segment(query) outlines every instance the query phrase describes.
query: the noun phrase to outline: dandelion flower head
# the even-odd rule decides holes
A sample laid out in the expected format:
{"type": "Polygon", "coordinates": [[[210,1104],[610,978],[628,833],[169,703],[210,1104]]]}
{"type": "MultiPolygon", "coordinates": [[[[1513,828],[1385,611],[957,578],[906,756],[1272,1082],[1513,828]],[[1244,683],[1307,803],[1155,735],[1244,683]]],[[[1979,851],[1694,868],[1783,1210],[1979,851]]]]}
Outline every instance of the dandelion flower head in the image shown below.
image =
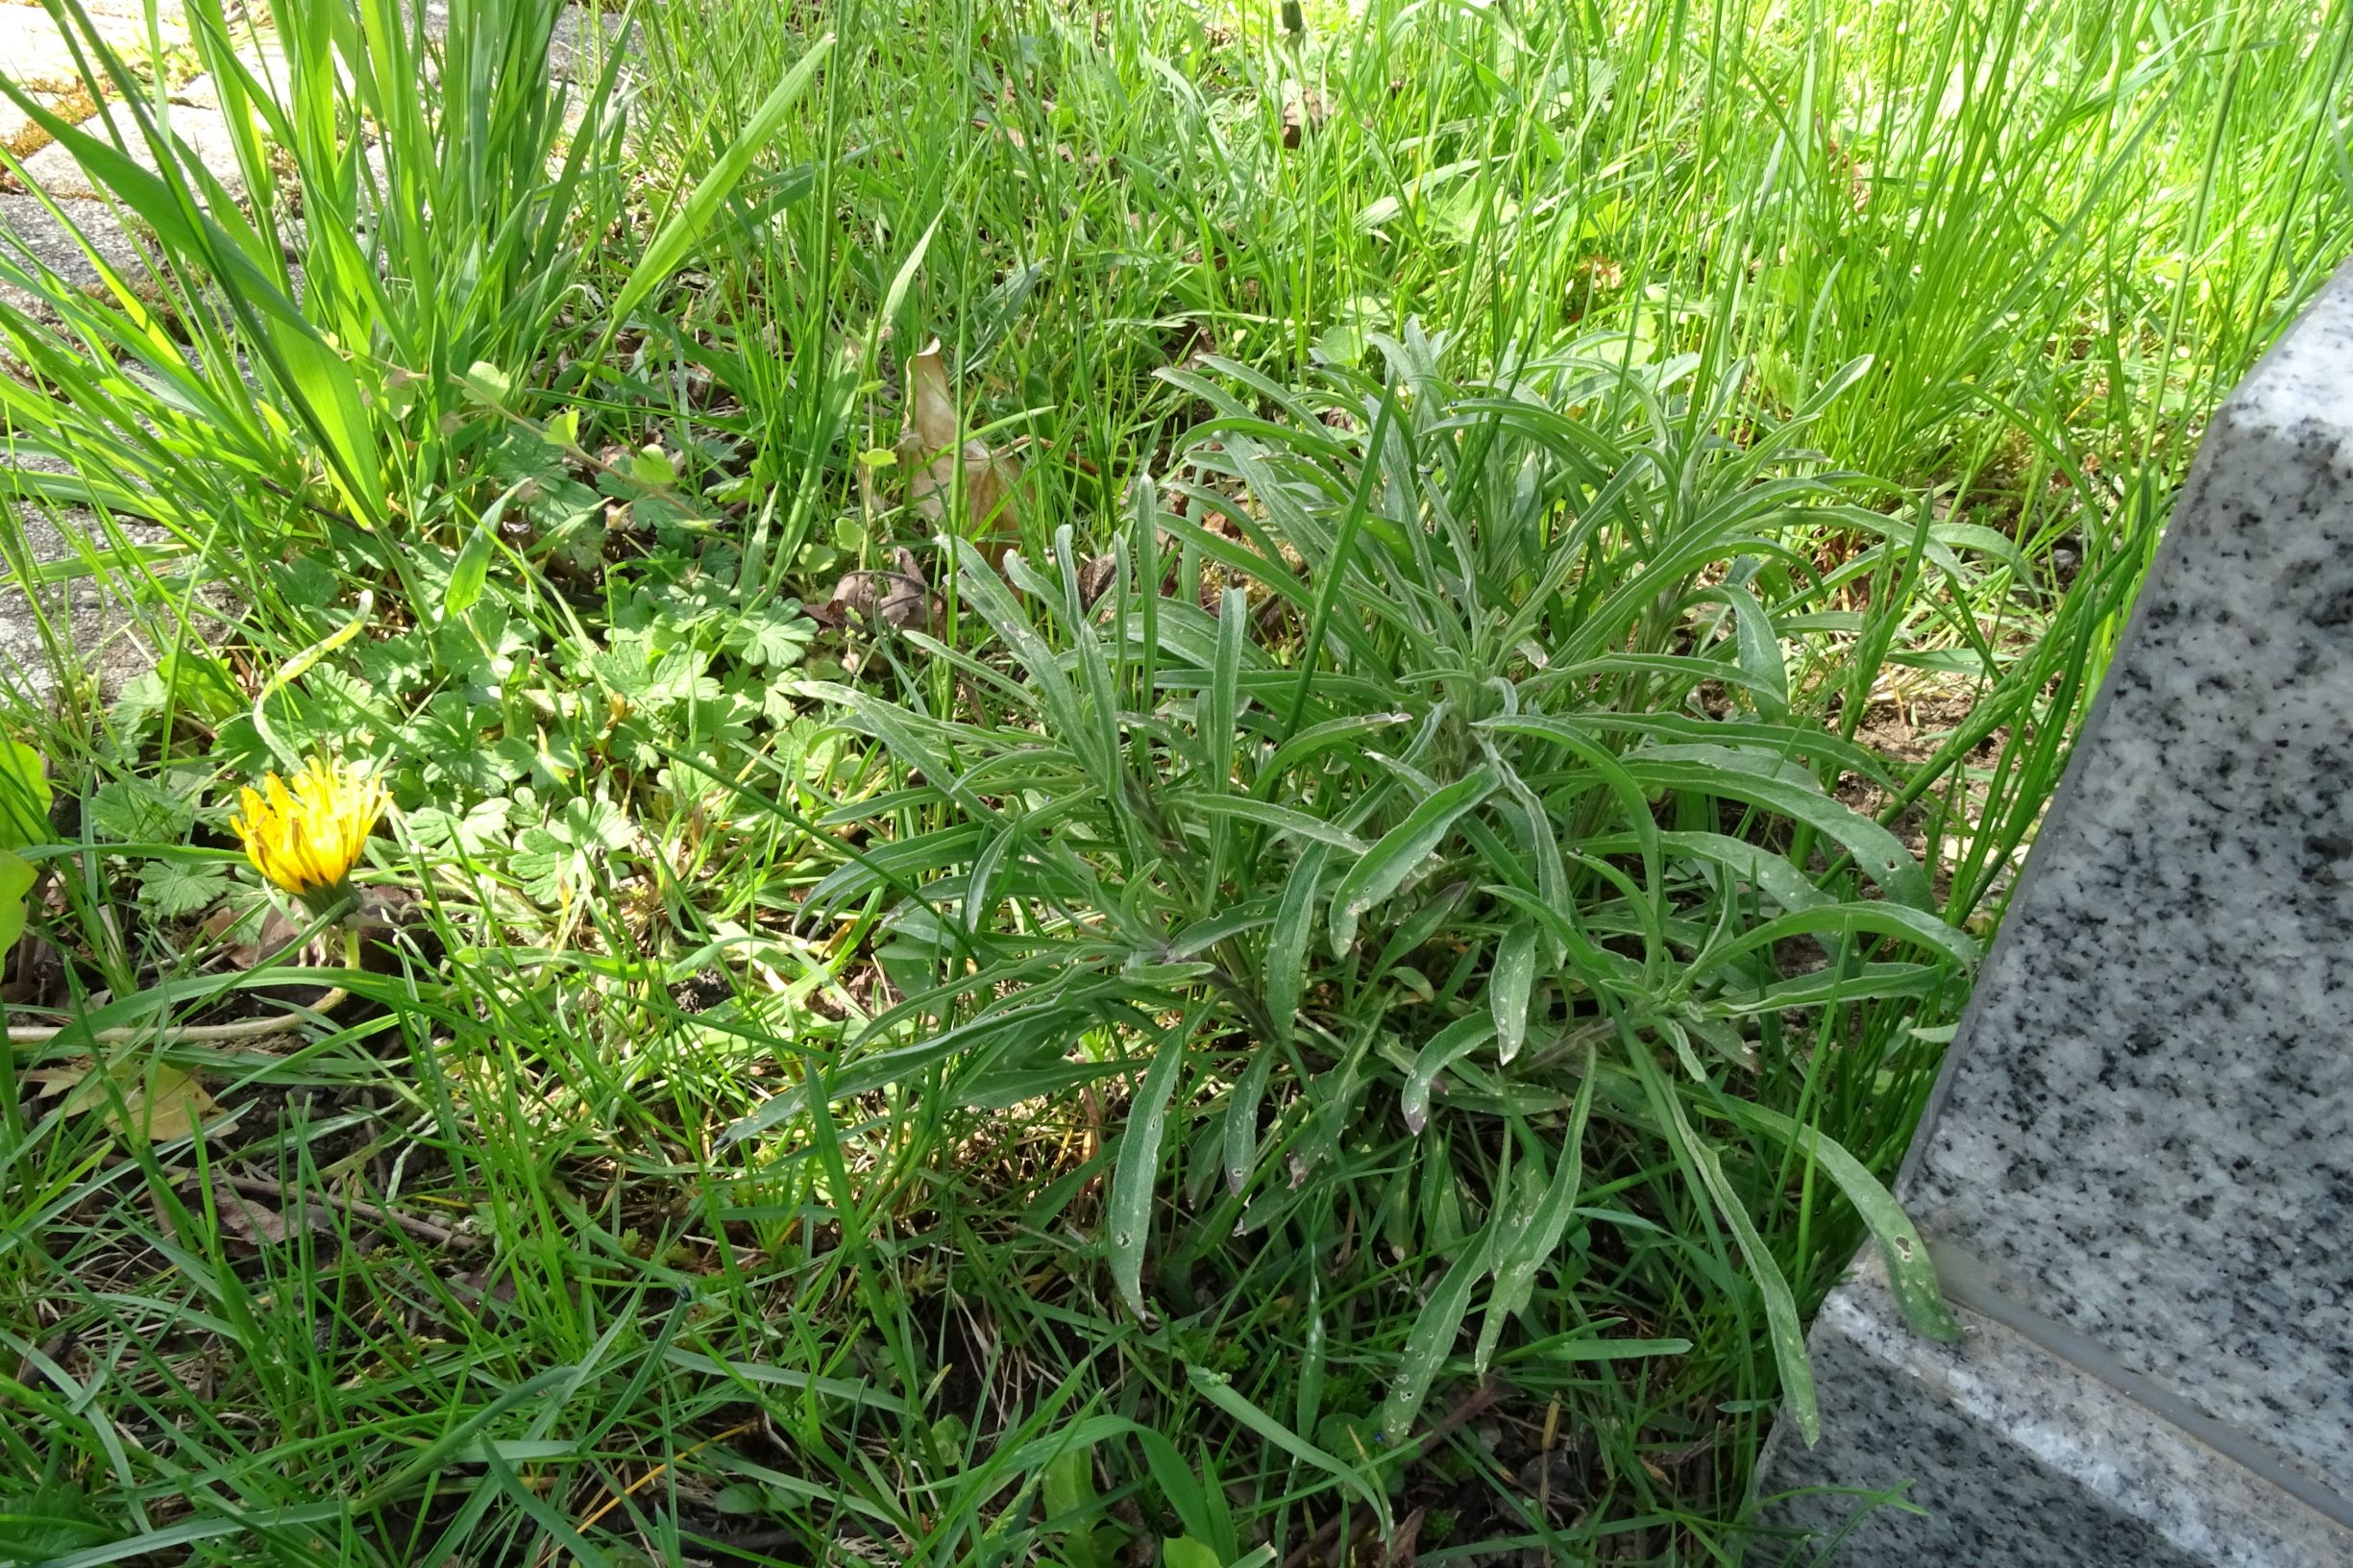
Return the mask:
{"type": "Polygon", "coordinates": [[[259,790],[245,788],[232,823],[255,868],[273,885],[315,906],[335,901],[347,891],[348,879],[376,823],[389,805],[389,795],[370,769],[314,756],[289,780],[268,773],[259,790]]]}

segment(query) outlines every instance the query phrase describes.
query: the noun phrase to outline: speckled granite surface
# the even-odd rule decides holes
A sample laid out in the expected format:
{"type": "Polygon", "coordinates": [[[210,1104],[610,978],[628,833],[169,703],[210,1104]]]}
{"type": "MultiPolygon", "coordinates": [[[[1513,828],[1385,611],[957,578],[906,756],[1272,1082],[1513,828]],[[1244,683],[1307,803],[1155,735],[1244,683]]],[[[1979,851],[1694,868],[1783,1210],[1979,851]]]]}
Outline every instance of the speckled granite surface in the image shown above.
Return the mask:
{"type": "MultiPolygon", "coordinates": [[[[1966,1338],[1956,1350],[1911,1334],[1886,1291],[1875,1258],[1870,1255],[1823,1308],[1812,1340],[1826,1441],[1809,1453],[1783,1428],[1765,1462],[1772,1488],[1842,1487],[1892,1490],[1914,1479],[1907,1497],[1931,1508],[1925,1516],[1884,1506],[1865,1513],[1831,1562],[1929,1568],[2331,1568],[2353,1561],[2353,1531],[2243,1468],[2119,1392],[1992,1320],[1961,1309],[1966,1338]]],[[[1828,1537],[1858,1510],[1853,1497],[1818,1490],[1774,1509],[1774,1524],[1828,1537]]],[[[1759,1541],[1751,1561],[1780,1560],[1777,1544],[1759,1541]]],[[[1809,1547],[1791,1560],[1812,1561],[1809,1547]]]]}
{"type": "Polygon", "coordinates": [[[2132,1369],[2158,1378],[2213,1416],[2254,1432],[2316,1479],[2353,1495],[2353,269],[2347,270],[2228,402],[2213,426],[1977,990],[1901,1194],[1924,1233],[1981,1258],[2002,1294],[2096,1340],[2132,1369]]]}
{"type": "MultiPolygon", "coordinates": [[[[1954,1353],[1911,1337],[1859,1265],[1814,1328],[1825,1440],[1811,1453],[1778,1438],[1760,1486],[1876,1484],[1910,1476],[1933,1521],[1876,1516],[1831,1560],[1839,1564],[2198,1562],[2353,1568],[2353,265],[2348,265],[2217,415],[1979,982],[1899,1192],[1932,1245],[1971,1259],[1978,1331],[1954,1353]]],[[[1820,1525],[1851,1511],[1850,1501],[1819,1498],[1767,1510],[1774,1523],[1820,1525]]]]}

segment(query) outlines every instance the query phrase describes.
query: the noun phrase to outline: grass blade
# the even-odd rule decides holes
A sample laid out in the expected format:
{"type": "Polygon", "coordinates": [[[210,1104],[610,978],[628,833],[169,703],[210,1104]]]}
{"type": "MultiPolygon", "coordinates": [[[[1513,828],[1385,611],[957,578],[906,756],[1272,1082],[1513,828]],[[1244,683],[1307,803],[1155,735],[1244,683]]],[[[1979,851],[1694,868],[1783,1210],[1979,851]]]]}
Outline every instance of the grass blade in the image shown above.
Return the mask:
{"type": "Polygon", "coordinates": [[[608,338],[677,267],[770,140],[776,135],[831,52],[835,38],[828,33],[811,44],[675,211],[665,222],[614,296],[606,331],[608,338]]]}

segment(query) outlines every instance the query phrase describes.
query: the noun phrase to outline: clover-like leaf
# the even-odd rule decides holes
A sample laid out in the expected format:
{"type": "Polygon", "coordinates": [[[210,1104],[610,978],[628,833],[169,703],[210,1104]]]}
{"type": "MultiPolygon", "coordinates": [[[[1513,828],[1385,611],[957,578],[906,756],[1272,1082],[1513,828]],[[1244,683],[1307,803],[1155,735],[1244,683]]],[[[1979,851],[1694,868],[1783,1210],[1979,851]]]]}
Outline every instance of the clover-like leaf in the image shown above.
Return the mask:
{"type": "Polygon", "coordinates": [[[118,844],[177,844],[183,842],[194,824],[196,812],[193,802],[149,779],[135,775],[109,781],[93,792],[87,806],[87,820],[91,829],[100,839],[118,844]]]}
{"type": "Polygon", "coordinates": [[[463,813],[434,806],[421,807],[406,814],[405,821],[410,842],[424,848],[450,847],[466,856],[479,856],[506,839],[511,801],[495,796],[477,802],[463,813]]]}
{"type": "Polygon", "coordinates": [[[235,880],[210,863],[159,859],[142,866],[138,877],[138,900],[159,919],[177,919],[209,907],[236,888],[235,880]]]}
{"type": "Polygon", "coordinates": [[[766,669],[783,669],[798,664],[818,630],[816,623],[800,613],[797,600],[780,604],[764,606],[744,616],[729,643],[752,665],[766,669]]]}

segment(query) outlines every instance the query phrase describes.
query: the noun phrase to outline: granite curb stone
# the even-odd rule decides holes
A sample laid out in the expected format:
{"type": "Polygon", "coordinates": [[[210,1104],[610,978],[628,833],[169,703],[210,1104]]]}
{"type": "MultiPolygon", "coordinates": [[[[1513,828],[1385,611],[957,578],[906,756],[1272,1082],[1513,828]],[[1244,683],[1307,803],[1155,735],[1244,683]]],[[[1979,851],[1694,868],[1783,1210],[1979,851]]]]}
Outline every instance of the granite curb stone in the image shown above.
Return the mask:
{"type": "MultiPolygon", "coordinates": [[[[1966,1336],[1959,1348],[1936,1343],[1908,1330],[1874,1254],[1826,1301],[1811,1341],[1826,1443],[1808,1452],[1786,1426],[1776,1432],[1763,1463],[1773,1489],[1829,1486],[1899,1493],[1927,1507],[1924,1514],[1886,1505],[1871,1510],[1839,1563],[1952,1564],[1962,1568],[2318,1568],[2353,1561],[2353,1530],[2005,1323],[1955,1304],[1966,1336]],[[2063,1544],[2051,1537],[2054,1520],[2071,1526],[2063,1544]]],[[[1853,1497],[1821,1490],[1778,1507],[1772,1522],[1829,1538],[1858,1510],[1853,1497]]]]}
{"type": "MultiPolygon", "coordinates": [[[[2353,1568],[2353,265],[2346,266],[2216,414],[1975,990],[1897,1191],[1938,1257],[1965,1261],[1975,1334],[1954,1352],[1911,1339],[1862,1263],[1828,1302],[1811,1335],[1825,1407],[1819,1449],[1777,1436],[1759,1486],[1881,1483],[1907,1474],[1933,1525],[1882,1508],[1846,1540],[1837,1563],[1915,1567],[1932,1547],[1955,1561],[2057,1565],[2120,1560],[2353,1568]],[[2157,1532],[2141,1556],[2101,1556],[2131,1533],[2120,1518],[2157,1532]],[[2150,1462],[2165,1442],[2212,1462],[2150,1462]],[[2305,1534],[2275,1539],[2266,1531],[2292,1516],[2305,1534]]],[[[1775,1522],[1821,1526],[1842,1510],[1818,1497],[1767,1510],[1775,1522]]]]}

